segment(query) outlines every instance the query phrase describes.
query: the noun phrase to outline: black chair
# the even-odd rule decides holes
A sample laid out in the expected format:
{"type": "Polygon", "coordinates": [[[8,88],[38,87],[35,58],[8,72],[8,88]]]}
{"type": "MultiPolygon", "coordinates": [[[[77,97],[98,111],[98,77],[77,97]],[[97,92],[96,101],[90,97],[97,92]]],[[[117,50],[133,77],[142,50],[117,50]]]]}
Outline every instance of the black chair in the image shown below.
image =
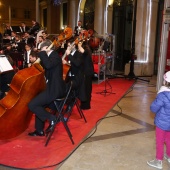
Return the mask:
{"type": "MultiPolygon", "coordinates": [[[[57,111],[56,118],[57,116],[57,122],[61,121],[63,124],[70,139],[73,145],[74,143],[71,132],[67,124],[67,122],[69,118],[71,115],[73,107],[76,106],[81,118],[83,118],[86,123],[87,121],[80,107],[79,103],[79,99],[77,98],[75,89],[73,87],[73,83],[71,80],[68,84],[67,82],[66,93],[65,97],[61,98],[55,99],[54,103],[57,111]],[[71,107],[68,113],[67,111],[67,106],[71,106],[71,107]]],[[[46,146],[47,146],[52,135],[54,131],[56,124],[51,131],[47,134],[47,139],[45,145],[46,146]]]]}
{"type": "MultiPolygon", "coordinates": [[[[64,114],[63,114],[65,103],[66,105],[66,101],[67,101],[72,89],[72,82],[69,82],[67,85],[66,95],[62,98],[58,98],[54,100],[54,103],[57,110],[57,114],[56,117],[57,121],[55,122],[57,122],[61,121],[63,124],[70,139],[73,145],[74,143],[74,141],[73,141],[71,132],[67,124],[67,120],[64,119],[64,114]]],[[[47,139],[45,145],[46,146],[47,146],[52,135],[55,129],[55,127],[57,123],[53,126],[53,129],[48,133],[47,134],[47,139]]]]}
{"type": "Polygon", "coordinates": [[[67,105],[68,105],[66,109],[65,110],[67,114],[67,118],[68,120],[71,115],[73,107],[76,106],[81,118],[83,118],[86,124],[87,121],[83,112],[81,108],[80,109],[80,105],[79,102],[80,104],[78,97],[77,97],[75,89],[72,89],[69,96],[67,100],[67,105]],[[69,105],[69,109],[68,107],[69,105]]]}

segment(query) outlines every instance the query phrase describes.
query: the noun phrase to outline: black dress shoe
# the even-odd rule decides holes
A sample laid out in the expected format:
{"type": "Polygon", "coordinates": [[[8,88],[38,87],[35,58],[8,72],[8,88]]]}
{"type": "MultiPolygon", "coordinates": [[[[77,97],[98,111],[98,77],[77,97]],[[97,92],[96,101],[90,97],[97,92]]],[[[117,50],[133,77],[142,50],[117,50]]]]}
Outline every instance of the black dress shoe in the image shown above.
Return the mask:
{"type": "Polygon", "coordinates": [[[48,133],[53,130],[54,126],[61,120],[57,121],[56,119],[52,121],[50,121],[50,123],[46,130],[45,129],[45,133],[48,133]]]}
{"type": "Polygon", "coordinates": [[[41,132],[34,130],[36,131],[28,133],[29,136],[45,136],[44,132],[43,131],[39,131],[41,132]]]}

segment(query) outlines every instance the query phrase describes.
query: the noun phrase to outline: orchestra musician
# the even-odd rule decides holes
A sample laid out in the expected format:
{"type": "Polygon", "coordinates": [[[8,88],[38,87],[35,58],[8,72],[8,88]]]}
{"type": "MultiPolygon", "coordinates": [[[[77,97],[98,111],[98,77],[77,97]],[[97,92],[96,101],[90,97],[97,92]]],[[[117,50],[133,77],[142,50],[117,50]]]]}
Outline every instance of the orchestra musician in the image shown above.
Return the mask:
{"type": "Polygon", "coordinates": [[[82,24],[82,22],[80,21],[78,21],[78,25],[76,27],[75,25],[74,31],[74,35],[75,37],[79,36],[79,35],[83,29],[82,24]]]}
{"type": "Polygon", "coordinates": [[[5,24],[5,27],[4,36],[11,36],[11,33],[13,30],[9,23],[5,24]]]}
{"type": "Polygon", "coordinates": [[[30,28],[27,26],[26,26],[25,22],[21,22],[20,31],[22,33],[28,32],[30,28]]]}
{"type": "Polygon", "coordinates": [[[35,46],[34,51],[40,51],[41,44],[43,43],[44,39],[44,37],[43,36],[39,36],[38,38],[38,42],[36,44],[36,48],[35,46]]]}
{"type": "Polygon", "coordinates": [[[47,40],[46,39],[41,46],[41,50],[38,54],[39,57],[42,63],[42,65],[45,70],[45,75],[47,86],[46,84],[46,89],[35,97],[28,105],[29,109],[34,113],[35,113],[35,131],[29,133],[28,135],[31,136],[44,136],[46,131],[46,133],[47,133],[51,131],[56,123],[56,116],[55,116],[48,111],[47,112],[46,106],[50,107],[53,102],[56,98],[63,97],[65,93],[65,83],[63,80],[63,71],[62,60],[61,58],[56,51],[52,49],[48,49],[48,45],[49,47],[51,43],[51,41],[47,40]],[[48,128],[47,128],[44,133],[44,129],[45,121],[48,120],[49,124],[48,128]]]}
{"type": "Polygon", "coordinates": [[[25,48],[25,43],[21,41],[21,37],[18,35],[15,36],[15,40],[12,44],[12,47],[15,52],[22,52],[25,50],[24,46],[25,48]]]}
{"type": "Polygon", "coordinates": [[[29,55],[30,57],[30,55],[33,50],[32,51],[32,46],[30,44],[26,44],[25,47],[24,60],[24,68],[27,68],[30,62],[29,55]]]}
{"type": "Polygon", "coordinates": [[[30,67],[34,64],[36,63],[40,63],[40,60],[39,60],[37,52],[33,51],[32,51],[29,56],[29,62],[28,67],[30,67]]]}
{"type": "Polygon", "coordinates": [[[35,37],[40,29],[40,24],[34,20],[32,20],[32,26],[28,32],[31,33],[29,34],[35,37]]]}
{"type": "Polygon", "coordinates": [[[22,40],[22,42],[24,42],[26,44],[30,44],[32,47],[35,46],[35,38],[28,33],[30,32],[26,32],[25,31],[24,36],[22,40]]]}
{"type": "MultiPolygon", "coordinates": [[[[66,82],[67,81],[72,81],[73,83],[73,88],[74,88],[76,92],[76,96],[81,100],[79,101],[85,101],[86,99],[85,88],[84,79],[84,75],[83,71],[84,71],[83,57],[81,52],[79,50],[78,52],[78,47],[75,43],[74,45],[74,40],[69,40],[67,46],[66,53],[68,60],[67,62],[64,58],[63,60],[63,64],[70,63],[70,68],[66,82]]],[[[69,103],[67,107],[66,112],[70,112],[72,107],[73,102],[71,103],[69,103]]]]}
{"type": "Polygon", "coordinates": [[[94,73],[94,67],[92,59],[92,53],[87,41],[83,41],[85,42],[79,42],[78,45],[78,50],[82,53],[83,57],[84,71],[83,69],[84,77],[85,90],[86,96],[86,100],[82,101],[81,102],[81,106],[80,104],[81,109],[86,110],[91,108],[91,104],[90,106],[91,101],[92,85],[92,80],[94,73]]]}

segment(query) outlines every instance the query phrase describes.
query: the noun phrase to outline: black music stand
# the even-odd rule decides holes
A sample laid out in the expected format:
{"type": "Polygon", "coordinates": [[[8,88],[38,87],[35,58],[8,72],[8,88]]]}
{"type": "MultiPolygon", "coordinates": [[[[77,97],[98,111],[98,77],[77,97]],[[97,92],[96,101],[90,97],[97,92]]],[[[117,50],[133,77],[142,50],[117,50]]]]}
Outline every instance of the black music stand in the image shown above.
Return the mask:
{"type": "Polygon", "coordinates": [[[112,92],[112,87],[109,82],[108,78],[106,76],[106,61],[104,65],[102,65],[102,70],[103,68],[102,72],[103,76],[102,74],[103,78],[104,84],[104,90],[100,91],[102,92],[97,92],[97,94],[100,94],[106,96],[108,93],[108,95],[112,94],[116,94],[112,92]],[[107,89],[107,84],[109,86],[107,89]]]}
{"type": "Polygon", "coordinates": [[[97,92],[97,94],[100,94],[105,96],[108,95],[112,94],[116,94],[117,93],[112,92],[112,87],[109,82],[108,78],[105,78],[104,88],[105,89],[100,92],[97,92]],[[107,88],[107,84],[109,87],[110,88],[107,88]],[[108,92],[108,90],[109,90],[109,91],[108,92]]]}

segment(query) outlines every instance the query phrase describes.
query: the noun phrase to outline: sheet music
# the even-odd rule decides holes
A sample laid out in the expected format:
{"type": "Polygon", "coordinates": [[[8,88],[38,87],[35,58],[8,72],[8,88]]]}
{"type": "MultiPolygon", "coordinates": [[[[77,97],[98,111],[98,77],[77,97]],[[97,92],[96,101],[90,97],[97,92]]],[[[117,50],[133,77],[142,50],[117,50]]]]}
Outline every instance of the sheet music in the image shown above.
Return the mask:
{"type": "Polygon", "coordinates": [[[8,71],[13,70],[13,68],[9,62],[5,55],[0,55],[0,73],[8,71]]]}

